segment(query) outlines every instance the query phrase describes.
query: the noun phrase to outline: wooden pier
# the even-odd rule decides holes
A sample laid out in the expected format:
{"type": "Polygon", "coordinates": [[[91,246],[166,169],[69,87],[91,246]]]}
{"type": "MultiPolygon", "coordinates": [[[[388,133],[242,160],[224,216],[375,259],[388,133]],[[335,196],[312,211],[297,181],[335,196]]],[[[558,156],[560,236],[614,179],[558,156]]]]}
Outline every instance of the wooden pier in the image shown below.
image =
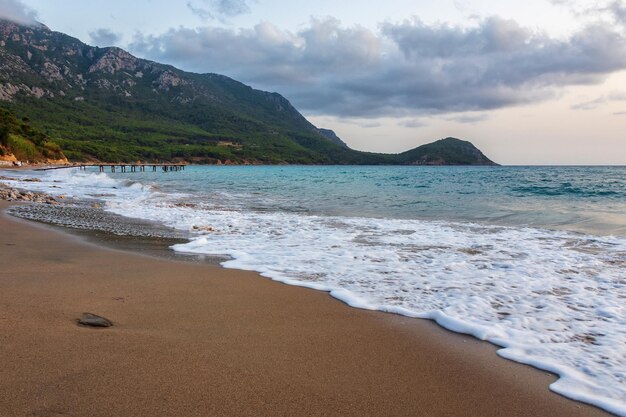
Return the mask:
{"type": "Polygon", "coordinates": [[[111,172],[116,172],[116,169],[119,169],[119,172],[146,172],[146,167],[150,168],[151,166],[153,172],[155,172],[160,168],[163,172],[184,170],[185,166],[184,164],[84,164],[79,167],[84,170],[88,167],[98,167],[100,172],[104,172],[107,168],[111,170],[111,172]]]}
{"type": "Polygon", "coordinates": [[[73,168],[78,168],[81,170],[85,170],[89,167],[97,167],[101,173],[109,170],[114,173],[117,172],[145,172],[147,168],[152,168],[153,173],[160,169],[164,172],[184,170],[186,165],[184,164],[160,163],[162,164],[146,163],[94,163],[92,164],[83,164],[59,166],[46,168],[40,168],[36,170],[49,170],[73,168]]]}

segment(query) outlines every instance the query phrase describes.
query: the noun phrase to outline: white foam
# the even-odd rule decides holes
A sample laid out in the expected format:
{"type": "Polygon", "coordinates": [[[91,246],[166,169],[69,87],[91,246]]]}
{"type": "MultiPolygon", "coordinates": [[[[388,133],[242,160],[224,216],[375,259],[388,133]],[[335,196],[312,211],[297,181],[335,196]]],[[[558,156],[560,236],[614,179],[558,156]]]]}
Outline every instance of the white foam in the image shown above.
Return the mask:
{"type": "Polygon", "coordinates": [[[67,197],[73,197],[90,199],[95,198],[125,199],[130,198],[135,199],[140,197],[147,198],[152,194],[152,187],[137,182],[118,180],[110,177],[103,173],[97,173],[81,171],[77,169],[62,169],[47,171],[18,171],[9,173],[18,181],[3,180],[7,185],[48,193],[54,196],[63,195],[67,197]],[[38,178],[41,182],[24,182],[25,178],[38,178]]]}
{"type": "Polygon", "coordinates": [[[181,231],[212,230],[197,235],[189,243],[173,246],[175,251],[214,255],[229,255],[232,259],[223,263],[225,267],[256,271],[271,279],[324,291],[352,306],[430,319],[451,330],[472,335],[503,347],[497,352],[504,357],[556,373],[560,378],[550,386],[552,390],[571,398],[589,403],[621,416],[626,415],[626,239],[619,237],[599,237],[530,228],[495,227],[480,225],[411,220],[308,216],[291,213],[262,213],[217,209],[209,204],[185,207],[176,204],[175,196],[155,193],[145,187],[133,186],[119,191],[120,183],[111,184],[98,174],[85,174],[90,177],[64,179],[68,188],[79,195],[88,195],[87,190],[99,187],[109,193],[107,209],[117,214],[162,222],[181,231]]]}

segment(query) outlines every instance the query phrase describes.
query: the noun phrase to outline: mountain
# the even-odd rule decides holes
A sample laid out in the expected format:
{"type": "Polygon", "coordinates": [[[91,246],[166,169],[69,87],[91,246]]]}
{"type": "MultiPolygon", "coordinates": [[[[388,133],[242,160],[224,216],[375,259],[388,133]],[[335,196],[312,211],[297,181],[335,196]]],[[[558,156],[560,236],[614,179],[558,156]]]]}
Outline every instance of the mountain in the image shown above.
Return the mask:
{"type": "MultiPolygon", "coordinates": [[[[448,163],[448,156],[440,153],[441,146],[429,151],[425,158],[417,149],[397,155],[362,152],[350,149],[332,130],[317,128],[304,117],[280,94],[257,90],[223,75],[189,73],[170,66],[138,58],[117,47],[101,48],[93,47],[62,33],[52,31],[43,25],[25,26],[0,19],[0,106],[19,118],[27,118],[31,125],[59,145],[68,159],[76,161],[93,160],[111,161],[162,160],[183,160],[200,163],[266,163],[335,164],[377,164],[448,163]]],[[[480,163],[489,159],[474,160],[466,158],[467,163],[480,163]]]]}
{"type": "Polygon", "coordinates": [[[449,137],[427,144],[423,145],[411,150],[398,154],[398,163],[409,165],[497,165],[488,158],[478,149],[471,142],[449,137]]]}

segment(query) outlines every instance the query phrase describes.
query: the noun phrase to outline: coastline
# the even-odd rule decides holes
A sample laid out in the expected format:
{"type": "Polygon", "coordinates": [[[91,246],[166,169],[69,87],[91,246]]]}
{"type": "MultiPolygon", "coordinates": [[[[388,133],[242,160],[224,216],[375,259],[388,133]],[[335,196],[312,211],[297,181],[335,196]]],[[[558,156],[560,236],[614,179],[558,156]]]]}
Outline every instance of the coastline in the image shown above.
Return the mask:
{"type": "Polygon", "coordinates": [[[85,243],[84,239],[43,225],[12,218],[3,212],[10,204],[0,201],[2,272],[0,276],[0,357],[9,358],[0,373],[0,415],[188,415],[389,415],[538,416],[542,415],[609,416],[602,410],[561,397],[547,389],[556,376],[497,357],[495,346],[441,328],[433,322],[377,312],[353,309],[322,292],[280,284],[250,272],[226,269],[206,264],[155,258],[85,243]],[[102,315],[113,321],[113,328],[98,330],[78,327],[74,321],[85,311],[102,315]]]}

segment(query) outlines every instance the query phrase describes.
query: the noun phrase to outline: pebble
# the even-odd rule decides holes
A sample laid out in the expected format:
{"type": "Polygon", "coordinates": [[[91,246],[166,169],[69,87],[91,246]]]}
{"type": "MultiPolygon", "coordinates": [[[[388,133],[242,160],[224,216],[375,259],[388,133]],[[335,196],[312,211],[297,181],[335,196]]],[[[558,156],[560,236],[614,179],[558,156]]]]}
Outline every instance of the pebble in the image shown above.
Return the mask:
{"type": "Polygon", "coordinates": [[[110,327],[114,324],[111,321],[103,317],[90,313],[83,313],[80,319],[77,319],[78,324],[91,327],[104,327],[102,328],[110,327]]]}
{"type": "Polygon", "coordinates": [[[29,191],[22,192],[16,189],[7,186],[3,184],[0,184],[0,200],[15,201],[28,201],[37,203],[54,204],[58,204],[56,199],[44,193],[33,192],[29,191]]]}

